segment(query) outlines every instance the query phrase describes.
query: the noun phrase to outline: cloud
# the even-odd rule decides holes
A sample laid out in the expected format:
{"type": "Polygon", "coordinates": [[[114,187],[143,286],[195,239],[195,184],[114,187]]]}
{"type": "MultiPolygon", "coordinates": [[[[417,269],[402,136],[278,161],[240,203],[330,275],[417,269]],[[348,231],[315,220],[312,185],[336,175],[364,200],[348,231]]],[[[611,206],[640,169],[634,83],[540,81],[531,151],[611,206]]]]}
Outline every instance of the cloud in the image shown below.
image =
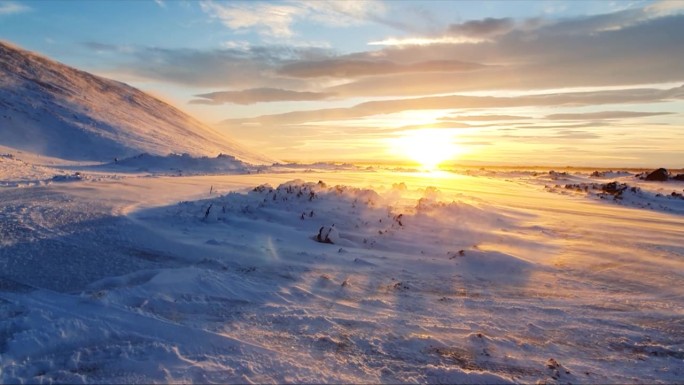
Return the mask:
{"type": "Polygon", "coordinates": [[[301,15],[302,9],[294,6],[279,4],[251,3],[224,3],[218,4],[211,1],[203,1],[200,4],[202,10],[213,18],[220,20],[222,24],[233,30],[238,30],[250,28],[254,28],[262,35],[277,37],[291,37],[293,33],[290,27],[296,17],[301,15]]]}
{"type": "Polygon", "coordinates": [[[190,100],[191,104],[202,104],[215,105],[227,103],[246,105],[262,102],[293,101],[315,101],[330,98],[334,94],[311,92],[302,92],[270,88],[258,88],[239,91],[226,91],[195,95],[203,99],[190,100]]]}
{"type": "Polygon", "coordinates": [[[481,42],[481,39],[468,38],[464,37],[446,36],[438,36],[434,37],[420,37],[398,38],[389,38],[368,42],[367,44],[371,46],[394,46],[398,47],[413,46],[423,46],[441,44],[472,44],[481,42]]]}
{"type": "Polygon", "coordinates": [[[645,9],[646,12],[655,15],[670,15],[679,13],[684,11],[684,2],[680,1],[668,0],[661,0],[647,6],[645,9]]]}
{"type": "Polygon", "coordinates": [[[628,8],[609,13],[589,16],[578,16],[560,19],[551,19],[538,17],[520,20],[515,20],[511,18],[490,18],[471,20],[462,23],[452,24],[447,27],[445,31],[429,36],[402,38],[392,38],[370,42],[371,45],[408,46],[406,45],[455,44],[474,43],[487,41],[510,34],[524,35],[529,39],[535,39],[539,36],[558,35],[588,35],[608,31],[614,31],[633,26],[657,18],[681,14],[684,9],[684,2],[668,0],[662,0],[641,8],[628,8]]]}
{"type": "Polygon", "coordinates": [[[249,49],[251,47],[251,43],[247,41],[243,40],[229,40],[221,43],[221,47],[228,49],[236,49],[245,51],[249,49]]]}
{"type": "Polygon", "coordinates": [[[208,0],[200,3],[201,9],[211,17],[217,19],[224,25],[232,30],[242,30],[253,29],[258,33],[264,36],[286,38],[294,36],[293,25],[300,20],[304,20],[332,27],[350,27],[370,20],[383,21],[379,16],[386,10],[382,2],[353,0],[349,1],[299,1],[273,2],[234,2],[218,3],[208,0]]]}
{"type": "Polygon", "coordinates": [[[210,50],[157,48],[153,47],[124,47],[92,42],[84,43],[87,48],[100,51],[122,52],[122,47],[127,49],[126,55],[120,55],[116,58],[121,62],[111,64],[111,71],[119,76],[161,81],[195,87],[229,87],[233,89],[261,88],[306,89],[312,88],[305,81],[275,75],[275,70],[284,63],[297,60],[320,60],[330,55],[329,50],[315,47],[261,46],[247,46],[210,50]]]}
{"type": "MultiPolygon", "coordinates": [[[[651,19],[634,25],[613,30],[596,31],[597,25],[575,24],[571,33],[568,24],[550,26],[531,32],[515,31],[499,37],[493,41],[469,44],[439,44],[419,46],[389,47],[366,55],[370,57],[378,57],[394,63],[411,63],[417,58],[424,60],[463,60],[484,64],[482,69],[470,72],[418,73],[369,77],[349,82],[324,90],[346,96],[364,96],[369,97],[422,95],[482,90],[520,90],[633,85],[677,82],[684,81],[684,43],[684,14],[651,19]]],[[[363,55],[359,54],[356,59],[363,59],[363,55]]]]}
{"type": "Polygon", "coordinates": [[[560,35],[584,35],[610,31],[615,31],[636,25],[650,19],[655,16],[644,9],[636,9],[628,9],[606,14],[595,15],[568,19],[563,19],[557,22],[545,25],[536,32],[540,33],[560,35]]]}
{"type": "Polygon", "coordinates": [[[512,18],[486,18],[481,20],[473,20],[458,24],[453,24],[449,26],[447,30],[449,34],[472,38],[487,39],[505,34],[511,31],[516,26],[512,18]]]}
{"type": "Polygon", "coordinates": [[[141,78],[197,87],[228,87],[232,89],[275,88],[301,90],[310,90],[328,94],[336,93],[336,91],[320,89],[334,79],[343,79],[404,74],[429,73],[441,74],[480,70],[487,66],[477,63],[451,59],[413,62],[404,64],[363,55],[358,59],[355,55],[335,56],[331,49],[315,47],[269,46],[253,46],[231,42],[220,49],[207,50],[140,47],[93,42],[85,42],[82,46],[99,53],[110,53],[119,54],[109,64],[109,73],[116,73],[124,77],[141,78]]]}
{"type": "Polygon", "coordinates": [[[425,36],[415,37],[417,36],[398,38],[388,38],[381,40],[368,42],[368,45],[387,46],[397,46],[402,47],[414,45],[425,46],[425,45],[442,44],[473,44],[492,41],[499,37],[515,31],[529,31],[537,29],[552,22],[541,18],[533,18],[517,21],[512,18],[487,18],[483,19],[471,20],[461,23],[457,23],[451,24],[444,30],[425,36]]]}
{"type": "Polygon", "coordinates": [[[381,1],[355,0],[348,0],[346,1],[303,1],[298,3],[308,11],[306,16],[313,20],[325,25],[339,27],[346,27],[361,24],[368,21],[373,21],[388,25],[394,24],[381,17],[387,11],[385,6],[381,1]]]}
{"type": "Polygon", "coordinates": [[[684,100],[684,85],[679,87],[667,89],[634,89],[586,92],[558,93],[512,97],[472,96],[457,95],[375,101],[362,103],[348,108],[335,108],[304,111],[296,111],[282,114],[268,115],[246,119],[230,119],[222,122],[227,125],[253,124],[258,123],[262,125],[282,125],[355,119],[382,114],[388,114],[411,110],[472,109],[504,108],[538,106],[569,106],[573,107],[612,104],[623,104],[652,103],[673,100],[684,100]]]}
{"type": "Polygon", "coordinates": [[[83,42],[82,45],[89,49],[98,53],[114,53],[118,54],[125,53],[133,53],[137,50],[133,46],[127,45],[119,45],[111,44],[96,42],[83,42]]]}
{"type": "Polygon", "coordinates": [[[406,130],[431,129],[458,129],[463,128],[482,127],[484,126],[473,126],[462,122],[456,121],[437,121],[439,122],[424,124],[406,125],[398,127],[395,129],[406,130]]]}
{"type": "MultiPolygon", "coordinates": [[[[599,134],[595,133],[578,130],[558,130],[555,134],[550,136],[550,138],[563,139],[600,139],[601,137],[599,134]]],[[[591,126],[596,127],[597,125],[591,126]]]]}
{"type": "Polygon", "coordinates": [[[449,115],[438,120],[457,121],[507,121],[528,120],[533,118],[525,116],[505,115],[499,115],[489,114],[487,115],[449,115]]]}
{"type": "MultiPolygon", "coordinates": [[[[684,15],[661,4],[658,10],[646,8],[625,10],[597,16],[568,18],[563,20],[537,19],[480,19],[451,25],[451,36],[448,30],[441,31],[450,39],[475,39],[467,44],[447,43],[388,47],[350,54],[338,54],[328,48],[286,46],[282,45],[252,46],[248,44],[226,43],[225,48],[211,50],[138,47],[116,47],[121,55],[113,55],[108,73],[177,84],[236,92],[240,90],[265,88],[333,94],[338,98],[393,98],[469,92],[510,90],[523,91],[580,87],[634,86],[684,82],[684,15]]],[[[266,28],[268,34],[284,28],[293,33],[292,26],[304,13],[313,18],[314,11],[322,10],[316,22],[332,19],[363,22],[380,17],[393,18],[374,2],[301,2],[286,1],[277,3],[201,2],[203,9],[227,9],[231,16],[224,16],[225,21],[238,29],[266,28]],[[286,18],[284,23],[264,24],[271,17],[270,12],[286,18]],[[243,11],[249,14],[243,18],[231,19],[243,11]],[[260,7],[266,7],[269,12],[260,15],[260,7]]],[[[116,49],[99,43],[86,43],[91,50],[116,49]]],[[[439,35],[412,36],[416,39],[440,39],[439,35]]]]}
{"type": "Polygon", "coordinates": [[[484,67],[483,65],[455,60],[441,60],[427,61],[408,64],[399,64],[385,60],[359,60],[344,58],[337,58],[317,61],[302,61],[284,65],[277,70],[278,74],[298,78],[334,77],[339,78],[354,78],[366,76],[408,73],[437,72],[454,72],[467,71],[484,67]]]}
{"type": "Polygon", "coordinates": [[[601,111],[603,112],[583,113],[576,113],[556,114],[548,115],[544,118],[551,120],[606,120],[630,118],[647,117],[667,115],[672,114],[671,112],[645,112],[623,111],[601,111]]]}
{"type": "Polygon", "coordinates": [[[583,122],[585,123],[565,124],[543,125],[538,124],[520,125],[514,126],[512,131],[515,131],[521,129],[554,130],[557,132],[567,132],[566,130],[570,129],[581,128],[592,128],[610,126],[612,125],[608,122],[583,122]]]}
{"type": "Polygon", "coordinates": [[[15,2],[8,1],[0,3],[0,16],[16,14],[26,12],[31,10],[31,8],[23,4],[19,4],[15,2]]]}
{"type": "Polygon", "coordinates": [[[396,39],[389,38],[372,44],[388,44],[386,48],[373,52],[373,56],[396,63],[407,63],[419,58],[423,60],[463,60],[484,64],[481,70],[465,73],[415,73],[399,76],[378,76],[355,80],[326,90],[340,95],[374,97],[403,95],[408,96],[486,90],[520,90],[599,86],[618,86],[677,82],[684,81],[684,50],[684,19],[682,2],[659,2],[647,7],[628,9],[600,15],[567,18],[559,20],[536,18],[517,21],[510,19],[480,19],[452,25],[440,34],[396,39]]]}

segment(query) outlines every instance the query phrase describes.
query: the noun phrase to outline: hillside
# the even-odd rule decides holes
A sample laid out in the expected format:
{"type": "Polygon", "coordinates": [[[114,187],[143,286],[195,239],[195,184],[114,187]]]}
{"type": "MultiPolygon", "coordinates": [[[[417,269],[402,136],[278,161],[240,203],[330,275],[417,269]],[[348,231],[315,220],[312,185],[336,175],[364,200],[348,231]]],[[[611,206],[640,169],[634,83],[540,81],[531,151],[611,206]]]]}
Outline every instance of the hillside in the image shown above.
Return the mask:
{"type": "Polygon", "coordinates": [[[0,144],[49,156],[72,160],[111,161],[115,156],[120,158],[145,153],[164,155],[171,153],[187,153],[194,156],[215,156],[221,153],[229,154],[249,163],[270,163],[269,159],[245,149],[223,135],[172,106],[126,84],[96,76],[56,62],[0,41],[0,144]]]}

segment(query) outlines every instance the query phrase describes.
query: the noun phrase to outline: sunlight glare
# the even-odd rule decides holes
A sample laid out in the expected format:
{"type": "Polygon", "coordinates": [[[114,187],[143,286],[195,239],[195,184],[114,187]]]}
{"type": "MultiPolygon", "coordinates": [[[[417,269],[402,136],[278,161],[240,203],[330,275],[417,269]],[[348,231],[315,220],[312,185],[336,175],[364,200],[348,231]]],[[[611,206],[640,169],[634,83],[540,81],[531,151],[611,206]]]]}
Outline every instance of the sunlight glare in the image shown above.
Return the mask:
{"type": "Polygon", "coordinates": [[[434,170],[438,168],[439,164],[454,158],[463,152],[462,148],[455,141],[455,133],[446,130],[432,129],[423,129],[419,130],[405,132],[401,137],[392,139],[390,146],[397,154],[405,158],[407,157],[419,163],[423,169],[430,170],[434,170]]]}

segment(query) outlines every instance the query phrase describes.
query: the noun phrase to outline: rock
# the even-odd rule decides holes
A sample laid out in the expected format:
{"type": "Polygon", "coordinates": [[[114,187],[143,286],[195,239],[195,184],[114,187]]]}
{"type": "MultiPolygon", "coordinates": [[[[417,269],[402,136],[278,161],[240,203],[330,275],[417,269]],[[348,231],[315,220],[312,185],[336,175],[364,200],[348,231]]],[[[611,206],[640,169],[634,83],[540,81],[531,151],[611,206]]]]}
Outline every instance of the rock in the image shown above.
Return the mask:
{"type": "Polygon", "coordinates": [[[552,369],[556,369],[561,367],[560,363],[551,357],[546,363],[547,368],[552,369]]]}
{"type": "Polygon", "coordinates": [[[602,191],[603,191],[612,195],[617,195],[621,194],[623,190],[625,190],[628,186],[625,184],[619,184],[619,183],[615,181],[602,185],[601,187],[602,191]]]}
{"type": "Polygon", "coordinates": [[[666,181],[669,179],[669,175],[668,171],[664,168],[660,168],[658,169],[653,171],[646,176],[645,180],[650,181],[666,181]]]}
{"type": "Polygon", "coordinates": [[[316,237],[316,241],[323,243],[335,244],[335,243],[339,242],[340,238],[338,230],[333,226],[322,226],[319,231],[316,237]]]}
{"type": "Polygon", "coordinates": [[[400,290],[405,291],[403,290],[408,290],[410,289],[408,285],[402,282],[398,282],[394,284],[393,287],[396,290],[400,290]]]}
{"type": "Polygon", "coordinates": [[[684,174],[679,174],[677,175],[672,177],[671,179],[679,181],[684,181],[684,174]]]}

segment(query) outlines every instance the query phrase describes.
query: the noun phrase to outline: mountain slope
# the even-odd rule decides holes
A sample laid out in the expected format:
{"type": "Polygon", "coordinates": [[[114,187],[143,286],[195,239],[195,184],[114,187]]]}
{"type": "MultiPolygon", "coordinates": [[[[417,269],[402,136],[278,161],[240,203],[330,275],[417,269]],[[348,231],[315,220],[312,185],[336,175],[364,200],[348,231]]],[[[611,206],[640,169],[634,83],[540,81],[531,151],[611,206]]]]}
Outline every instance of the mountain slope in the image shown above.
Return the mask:
{"type": "Polygon", "coordinates": [[[0,144],[63,159],[109,161],[115,157],[126,157],[145,152],[160,155],[172,153],[187,153],[194,156],[215,156],[221,153],[227,153],[249,163],[270,163],[270,159],[245,149],[211,128],[173,107],[143,92],[125,84],[103,78],[75,69],[5,43],[0,42],[0,144]]]}

